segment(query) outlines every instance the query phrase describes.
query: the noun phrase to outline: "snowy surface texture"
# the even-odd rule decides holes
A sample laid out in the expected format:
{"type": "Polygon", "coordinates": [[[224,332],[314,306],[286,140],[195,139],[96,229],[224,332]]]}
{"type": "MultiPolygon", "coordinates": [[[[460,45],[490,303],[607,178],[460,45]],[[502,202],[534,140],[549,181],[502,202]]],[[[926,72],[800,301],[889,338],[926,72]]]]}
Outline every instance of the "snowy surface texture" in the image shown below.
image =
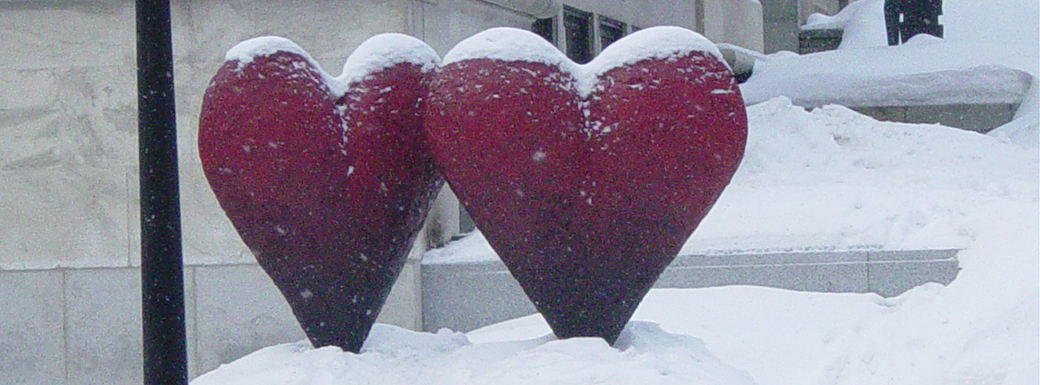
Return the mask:
{"type": "MultiPolygon", "coordinates": [[[[438,65],[441,59],[430,47],[420,40],[406,35],[389,33],[372,36],[356,48],[346,61],[340,76],[334,78],[322,69],[321,73],[334,95],[340,96],[347,92],[351,84],[359,82],[370,74],[400,63],[411,63],[421,66],[424,72],[434,70],[438,65]]],[[[293,42],[282,37],[269,36],[250,39],[239,43],[226,53],[225,60],[238,62],[240,68],[252,62],[255,58],[269,56],[279,52],[297,54],[308,60],[314,68],[321,69],[320,65],[303,49],[293,42]]]]}
{"type": "MultiPolygon", "coordinates": [[[[378,325],[359,356],[332,348],[313,349],[301,343],[269,347],[194,380],[193,385],[284,384],[752,384],[1037,384],[1040,358],[1040,288],[1037,284],[1040,267],[1040,205],[1038,199],[1038,152],[985,135],[940,126],[881,123],[839,106],[808,112],[782,97],[748,109],[751,126],[747,156],[733,182],[687,245],[686,250],[744,248],[958,248],[962,271],[951,285],[928,284],[889,300],[873,294],[820,294],[756,287],[651,290],[633,320],[614,348],[597,339],[555,340],[538,314],[462,334],[445,331],[435,334],[411,332],[378,325]]],[[[479,233],[427,254],[425,263],[449,263],[496,258],[479,233]]]]}
{"type": "Polygon", "coordinates": [[[462,41],[445,55],[443,64],[447,65],[456,62],[472,59],[493,59],[497,60],[541,63],[558,67],[565,72],[570,74],[575,81],[580,95],[586,96],[591,93],[598,76],[614,68],[653,58],[665,59],[671,57],[681,56],[696,51],[709,53],[720,61],[725,63],[720,51],[713,43],[698,33],[679,27],[653,27],[638,31],[621,39],[608,47],[589,63],[582,65],[573,62],[555,47],[543,38],[529,31],[512,28],[495,28],[484,31],[462,41]]]}
{"type": "Polygon", "coordinates": [[[557,341],[549,335],[538,336],[531,339],[474,344],[463,334],[443,330],[437,334],[418,333],[386,325],[376,325],[360,355],[349,354],[333,347],[313,349],[306,343],[289,344],[266,348],[193,381],[193,385],[260,385],[423,384],[461,385],[562,384],[602,384],[749,385],[755,383],[747,373],[723,364],[708,352],[702,340],[692,337],[668,333],[654,323],[632,322],[617,341],[617,349],[611,348],[601,339],[585,338],[557,341]]]}
{"type": "MultiPolygon", "coordinates": [[[[849,22],[876,28],[881,9],[843,21],[850,44],[837,52],[803,56],[776,54],[748,85],[760,104],[749,108],[750,132],[747,155],[734,180],[683,251],[749,249],[957,248],[962,271],[948,287],[929,283],[890,300],[871,294],[820,294],[756,287],[651,290],[630,325],[615,349],[595,339],[554,340],[537,314],[467,333],[417,333],[379,326],[360,355],[292,343],[264,349],[195,380],[193,385],[284,384],[672,384],[815,384],[1034,385],[1040,382],[1040,192],[1040,155],[1036,152],[1037,102],[1037,2],[1033,0],[986,1],[946,0],[947,40],[921,39],[906,46],[887,48],[858,36],[849,22]],[[940,71],[965,74],[945,79],[944,84],[956,86],[971,74],[993,74],[1000,83],[1019,71],[1033,76],[1015,120],[987,136],[941,126],[880,123],[842,107],[828,106],[808,112],[790,103],[800,95],[765,92],[764,88],[782,89],[784,78],[804,79],[806,73],[875,74],[878,80],[940,71]]],[[[479,233],[427,255],[425,263],[448,263],[496,258],[479,233]]],[[[875,9],[881,0],[859,0],[859,9],[875,9]]],[[[826,81],[817,88],[840,87],[826,81]]]]}
{"type": "Polygon", "coordinates": [[[814,107],[835,103],[848,106],[876,106],[1021,103],[1015,121],[993,133],[1032,147],[1037,147],[1038,76],[1040,72],[1040,47],[1037,43],[1040,25],[1038,0],[1012,0],[996,2],[967,0],[949,0],[944,2],[944,14],[940,20],[946,28],[945,40],[926,35],[916,36],[905,45],[887,46],[882,0],[860,0],[833,17],[814,15],[806,28],[844,28],[844,38],[838,50],[800,56],[787,52],[766,56],[756,62],[753,75],[740,89],[749,105],[763,102],[777,96],[786,96],[799,106],[814,107]]]}

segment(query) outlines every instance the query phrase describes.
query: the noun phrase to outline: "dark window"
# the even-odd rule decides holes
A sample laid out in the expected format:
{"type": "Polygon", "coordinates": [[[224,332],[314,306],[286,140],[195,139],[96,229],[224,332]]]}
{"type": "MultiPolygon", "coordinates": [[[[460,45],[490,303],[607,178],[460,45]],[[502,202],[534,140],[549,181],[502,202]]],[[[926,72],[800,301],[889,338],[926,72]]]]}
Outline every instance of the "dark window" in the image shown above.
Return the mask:
{"type": "Polygon", "coordinates": [[[564,26],[566,34],[566,53],[569,58],[580,64],[588,63],[593,58],[594,54],[592,44],[592,14],[569,7],[564,7],[564,26]]]}
{"type": "Polygon", "coordinates": [[[600,27],[599,31],[600,35],[601,49],[604,49],[624,36],[625,24],[619,21],[604,17],[599,18],[600,27]]]}
{"type": "Polygon", "coordinates": [[[567,57],[579,64],[585,64],[590,61],[605,48],[624,37],[628,33],[636,31],[639,27],[631,26],[618,20],[564,5],[561,14],[556,17],[535,20],[531,26],[531,31],[558,47],[565,47],[564,51],[567,57]]]}
{"type": "Polygon", "coordinates": [[[553,18],[548,18],[544,19],[539,19],[534,22],[532,26],[532,32],[541,36],[554,45],[556,45],[555,32],[553,18]]]}

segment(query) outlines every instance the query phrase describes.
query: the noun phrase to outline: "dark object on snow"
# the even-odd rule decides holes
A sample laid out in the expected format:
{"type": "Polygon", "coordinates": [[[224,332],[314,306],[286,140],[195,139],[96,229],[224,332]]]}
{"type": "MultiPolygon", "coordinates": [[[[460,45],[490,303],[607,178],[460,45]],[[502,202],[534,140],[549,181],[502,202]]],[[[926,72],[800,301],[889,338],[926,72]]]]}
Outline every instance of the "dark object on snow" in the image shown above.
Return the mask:
{"type": "MultiPolygon", "coordinates": [[[[815,29],[811,30],[802,30],[799,34],[799,54],[806,54],[834,50],[839,47],[842,40],[844,31],[841,29],[815,29]]],[[[738,81],[741,81],[738,76],[738,81]]]]}
{"type": "Polygon", "coordinates": [[[186,385],[188,380],[182,257],[181,226],[179,198],[176,121],[174,97],[173,60],[169,1],[163,0],[137,0],[136,7],[140,185],[143,382],[149,385],[186,385]]]}
{"type": "MultiPolygon", "coordinates": [[[[293,43],[281,40],[250,62],[230,60],[218,71],[204,97],[200,121],[199,154],[207,178],[225,212],[248,247],[286,299],[314,347],[332,345],[358,353],[405,262],[441,182],[424,141],[420,117],[421,99],[426,93],[422,64],[402,61],[384,68],[369,69],[343,94],[337,94],[325,80],[326,76],[304,53],[282,50],[293,43]]],[[[393,47],[394,42],[380,41],[375,37],[357,49],[360,53],[366,45],[393,47]]],[[[428,68],[437,61],[432,49],[428,68]]]]}
{"type": "Polygon", "coordinates": [[[885,0],[884,9],[889,46],[904,43],[914,36],[923,33],[943,38],[943,26],[939,24],[939,17],[942,13],[942,0],[885,0]]]}
{"type": "Polygon", "coordinates": [[[726,64],[707,52],[694,51],[681,56],[645,59],[614,68],[599,76],[596,87],[584,98],[577,92],[572,75],[555,65],[537,62],[476,58],[449,63],[433,76],[423,116],[431,151],[447,180],[489,242],[558,337],[600,337],[613,344],[642,299],[725,188],[742,158],[747,134],[746,112],[737,84],[726,64]]]}

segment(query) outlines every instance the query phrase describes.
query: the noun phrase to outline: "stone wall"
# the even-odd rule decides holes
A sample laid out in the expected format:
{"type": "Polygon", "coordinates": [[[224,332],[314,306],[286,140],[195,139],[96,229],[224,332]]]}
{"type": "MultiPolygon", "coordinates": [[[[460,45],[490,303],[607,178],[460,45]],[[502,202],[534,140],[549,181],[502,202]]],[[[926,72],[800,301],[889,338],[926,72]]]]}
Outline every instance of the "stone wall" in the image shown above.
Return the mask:
{"type": "Polygon", "coordinates": [[[759,52],[764,51],[763,26],[763,14],[762,5],[759,1],[751,0],[725,1],[721,2],[707,0],[703,0],[703,14],[699,16],[703,30],[703,34],[717,44],[722,43],[728,43],[759,52]]]}
{"type": "MultiPolygon", "coordinates": [[[[138,265],[136,74],[133,1],[70,2],[29,1],[0,3],[0,52],[0,79],[6,92],[0,95],[0,129],[5,140],[0,141],[0,203],[0,269],[43,269],[61,267],[121,267],[138,265]]],[[[228,49],[238,42],[256,36],[275,34],[291,38],[311,53],[330,72],[336,75],[352,48],[374,33],[405,31],[408,1],[311,1],[299,4],[283,1],[174,1],[173,16],[178,120],[186,263],[194,264],[251,262],[250,256],[219,208],[201,173],[195,141],[202,94],[228,49]]]]}

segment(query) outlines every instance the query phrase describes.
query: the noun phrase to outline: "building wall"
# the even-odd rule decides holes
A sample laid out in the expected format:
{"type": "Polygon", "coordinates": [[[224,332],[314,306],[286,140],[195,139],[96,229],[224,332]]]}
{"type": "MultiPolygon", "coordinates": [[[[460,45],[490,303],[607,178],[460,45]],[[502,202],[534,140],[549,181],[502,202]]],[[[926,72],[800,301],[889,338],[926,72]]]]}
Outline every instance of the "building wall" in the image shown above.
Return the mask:
{"type": "MultiPolygon", "coordinates": [[[[139,262],[137,209],[136,78],[133,1],[69,2],[24,1],[0,3],[0,52],[0,79],[6,92],[0,94],[0,181],[5,187],[0,193],[0,266],[3,270],[66,267],[107,267],[136,266],[139,262]]],[[[310,1],[298,4],[282,1],[177,1],[173,2],[173,16],[179,140],[182,177],[186,263],[240,263],[252,260],[219,208],[202,175],[195,143],[202,94],[228,49],[240,41],[257,36],[276,34],[291,38],[307,50],[334,75],[355,46],[368,37],[379,32],[403,32],[406,24],[406,1],[310,1]]]]}
{"type": "Polygon", "coordinates": [[[666,25],[671,26],[678,26],[690,29],[695,29],[696,18],[695,5],[693,1],[685,0],[638,0],[616,1],[578,0],[561,0],[563,4],[619,20],[643,28],[666,25]]]}
{"type": "Polygon", "coordinates": [[[809,15],[816,13],[820,13],[828,15],[834,15],[847,4],[852,1],[846,0],[761,0],[763,19],[764,53],[772,53],[783,50],[797,52],[799,45],[799,36],[800,26],[805,23],[809,15]]]}
{"type": "Polygon", "coordinates": [[[700,26],[703,30],[703,34],[715,43],[726,43],[761,52],[764,50],[762,4],[756,0],[719,1],[699,0],[702,4],[700,8],[703,12],[698,17],[700,26]]]}
{"type": "Polygon", "coordinates": [[[540,12],[545,9],[551,9],[551,4],[548,0],[508,1],[448,0],[426,1],[414,0],[409,32],[413,35],[421,38],[443,57],[455,44],[468,37],[492,27],[511,27],[529,30],[537,16],[526,12],[540,12]]]}

